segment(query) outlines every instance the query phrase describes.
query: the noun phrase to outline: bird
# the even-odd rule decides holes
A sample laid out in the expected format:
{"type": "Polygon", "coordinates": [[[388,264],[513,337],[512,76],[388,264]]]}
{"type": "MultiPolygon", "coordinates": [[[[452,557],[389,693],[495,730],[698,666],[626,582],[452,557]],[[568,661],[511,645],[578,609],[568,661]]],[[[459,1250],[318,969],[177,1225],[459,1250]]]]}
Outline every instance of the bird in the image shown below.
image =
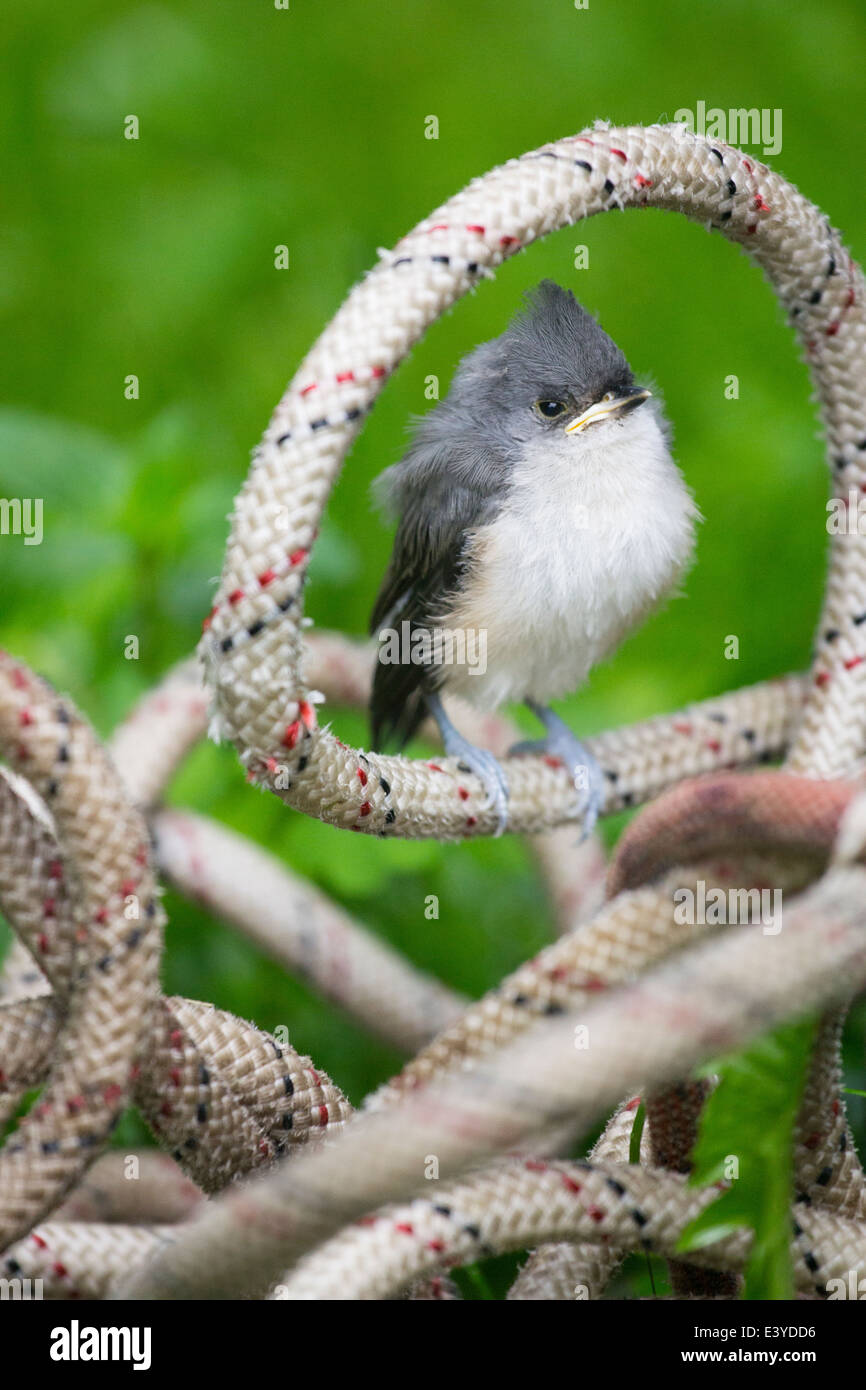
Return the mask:
{"type": "Polygon", "coordinates": [[[390,561],[372,610],[369,630],[380,639],[370,701],[372,747],[405,746],[428,713],[437,723],[445,751],[480,779],[500,835],[508,826],[509,789],[506,769],[494,756],[461,734],[443,707],[442,695],[455,695],[484,711],[521,701],[540,719],[545,737],[516,745],[510,754],[545,753],[569,767],[577,796],[574,812],[588,835],[604,802],[605,784],[599,765],[549,702],[581,687],[591,671],[674,589],[693,557],[700,511],[671,451],[671,432],[657,390],[637,383],[624,353],[570,291],[547,279],[524,296],[524,302],[501,336],[477,346],[457,366],[448,394],[421,418],[404,458],[381,473],[374,486],[377,499],[397,525],[390,561]]]}

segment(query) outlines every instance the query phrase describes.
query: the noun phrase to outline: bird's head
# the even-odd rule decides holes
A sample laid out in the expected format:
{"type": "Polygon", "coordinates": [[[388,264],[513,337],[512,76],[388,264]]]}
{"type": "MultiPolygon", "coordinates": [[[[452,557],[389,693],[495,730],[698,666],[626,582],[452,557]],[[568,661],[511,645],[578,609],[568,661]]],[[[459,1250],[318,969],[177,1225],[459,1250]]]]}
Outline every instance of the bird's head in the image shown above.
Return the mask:
{"type": "Polygon", "coordinates": [[[471,408],[478,428],[489,431],[490,441],[525,446],[537,441],[565,441],[574,445],[613,441],[609,433],[614,427],[625,428],[634,411],[652,396],[650,391],[637,385],[625,355],[571,293],[547,279],[526,296],[527,304],[501,336],[477,349],[463,364],[453,387],[464,413],[471,408]]]}

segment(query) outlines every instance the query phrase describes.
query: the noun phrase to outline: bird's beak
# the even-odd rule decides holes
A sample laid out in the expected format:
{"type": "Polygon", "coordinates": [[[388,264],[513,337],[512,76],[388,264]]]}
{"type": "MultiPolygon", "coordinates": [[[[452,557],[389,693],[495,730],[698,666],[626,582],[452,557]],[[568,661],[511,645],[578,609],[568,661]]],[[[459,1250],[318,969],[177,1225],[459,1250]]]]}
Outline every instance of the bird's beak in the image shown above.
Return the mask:
{"type": "Polygon", "coordinates": [[[579,417],[566,427],[565,433],[577,433],[593,422],[617,413],[625,413],[633,409],[652,395],[646,388],[626,396],[609,401],[600,401],[592,405],[579,417]]]}

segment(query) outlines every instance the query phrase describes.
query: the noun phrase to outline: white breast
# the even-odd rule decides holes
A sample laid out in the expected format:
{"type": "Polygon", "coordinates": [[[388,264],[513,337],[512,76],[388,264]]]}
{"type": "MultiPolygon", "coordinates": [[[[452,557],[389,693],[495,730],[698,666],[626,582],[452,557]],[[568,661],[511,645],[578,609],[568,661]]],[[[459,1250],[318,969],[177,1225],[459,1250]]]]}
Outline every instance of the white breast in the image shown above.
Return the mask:
{"type": "Polygon", "coordinates": [[[497,520],[475,532],[471,580],[442,622],[447,627],[486,632],[486,672],[460,665],[445,669],[445,688],[486,709],[530,697],[543,702],[571,692],[673,586],[691,557],[698,511],[668,448],[652,407],[642,407],[624,419],[592,425],[581,437],[559,435],[536,446],[515,470],[509,495],[497,520]]]}

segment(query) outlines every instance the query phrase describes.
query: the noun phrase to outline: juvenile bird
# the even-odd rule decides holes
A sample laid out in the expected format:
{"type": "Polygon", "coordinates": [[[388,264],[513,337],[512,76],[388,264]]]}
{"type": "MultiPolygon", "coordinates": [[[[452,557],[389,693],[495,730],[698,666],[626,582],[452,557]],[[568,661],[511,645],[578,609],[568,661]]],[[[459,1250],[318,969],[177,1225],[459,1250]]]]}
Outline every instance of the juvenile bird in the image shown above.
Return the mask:
{"type": "Polygon", "coordinates": [[[429,711],[438,724],[445,749],[481,779],[502,831],[508,819],[508,783],[499,761],[461,736],[442,708],[441,693],[452,693],[485,710],[523,700],[545,726],[546,738],[510,750],[548,752],[572,769],[587,834],[601,807],[604,788],[599,767],[547,701],[574,690],[672,588],[692,555],[697,508],[670,451],[670,432],[656,398],[636,383],[624,354],[570,292],[544,280],[501,336],[476,348],[459,364],[448,396],[423,418],[406,456],[380,476],[378,489],[399,521],[391,560],[372,613],[371,630],[381,641],[370,703],[373,747],[389,737],[404,745],[429,711]]]}

